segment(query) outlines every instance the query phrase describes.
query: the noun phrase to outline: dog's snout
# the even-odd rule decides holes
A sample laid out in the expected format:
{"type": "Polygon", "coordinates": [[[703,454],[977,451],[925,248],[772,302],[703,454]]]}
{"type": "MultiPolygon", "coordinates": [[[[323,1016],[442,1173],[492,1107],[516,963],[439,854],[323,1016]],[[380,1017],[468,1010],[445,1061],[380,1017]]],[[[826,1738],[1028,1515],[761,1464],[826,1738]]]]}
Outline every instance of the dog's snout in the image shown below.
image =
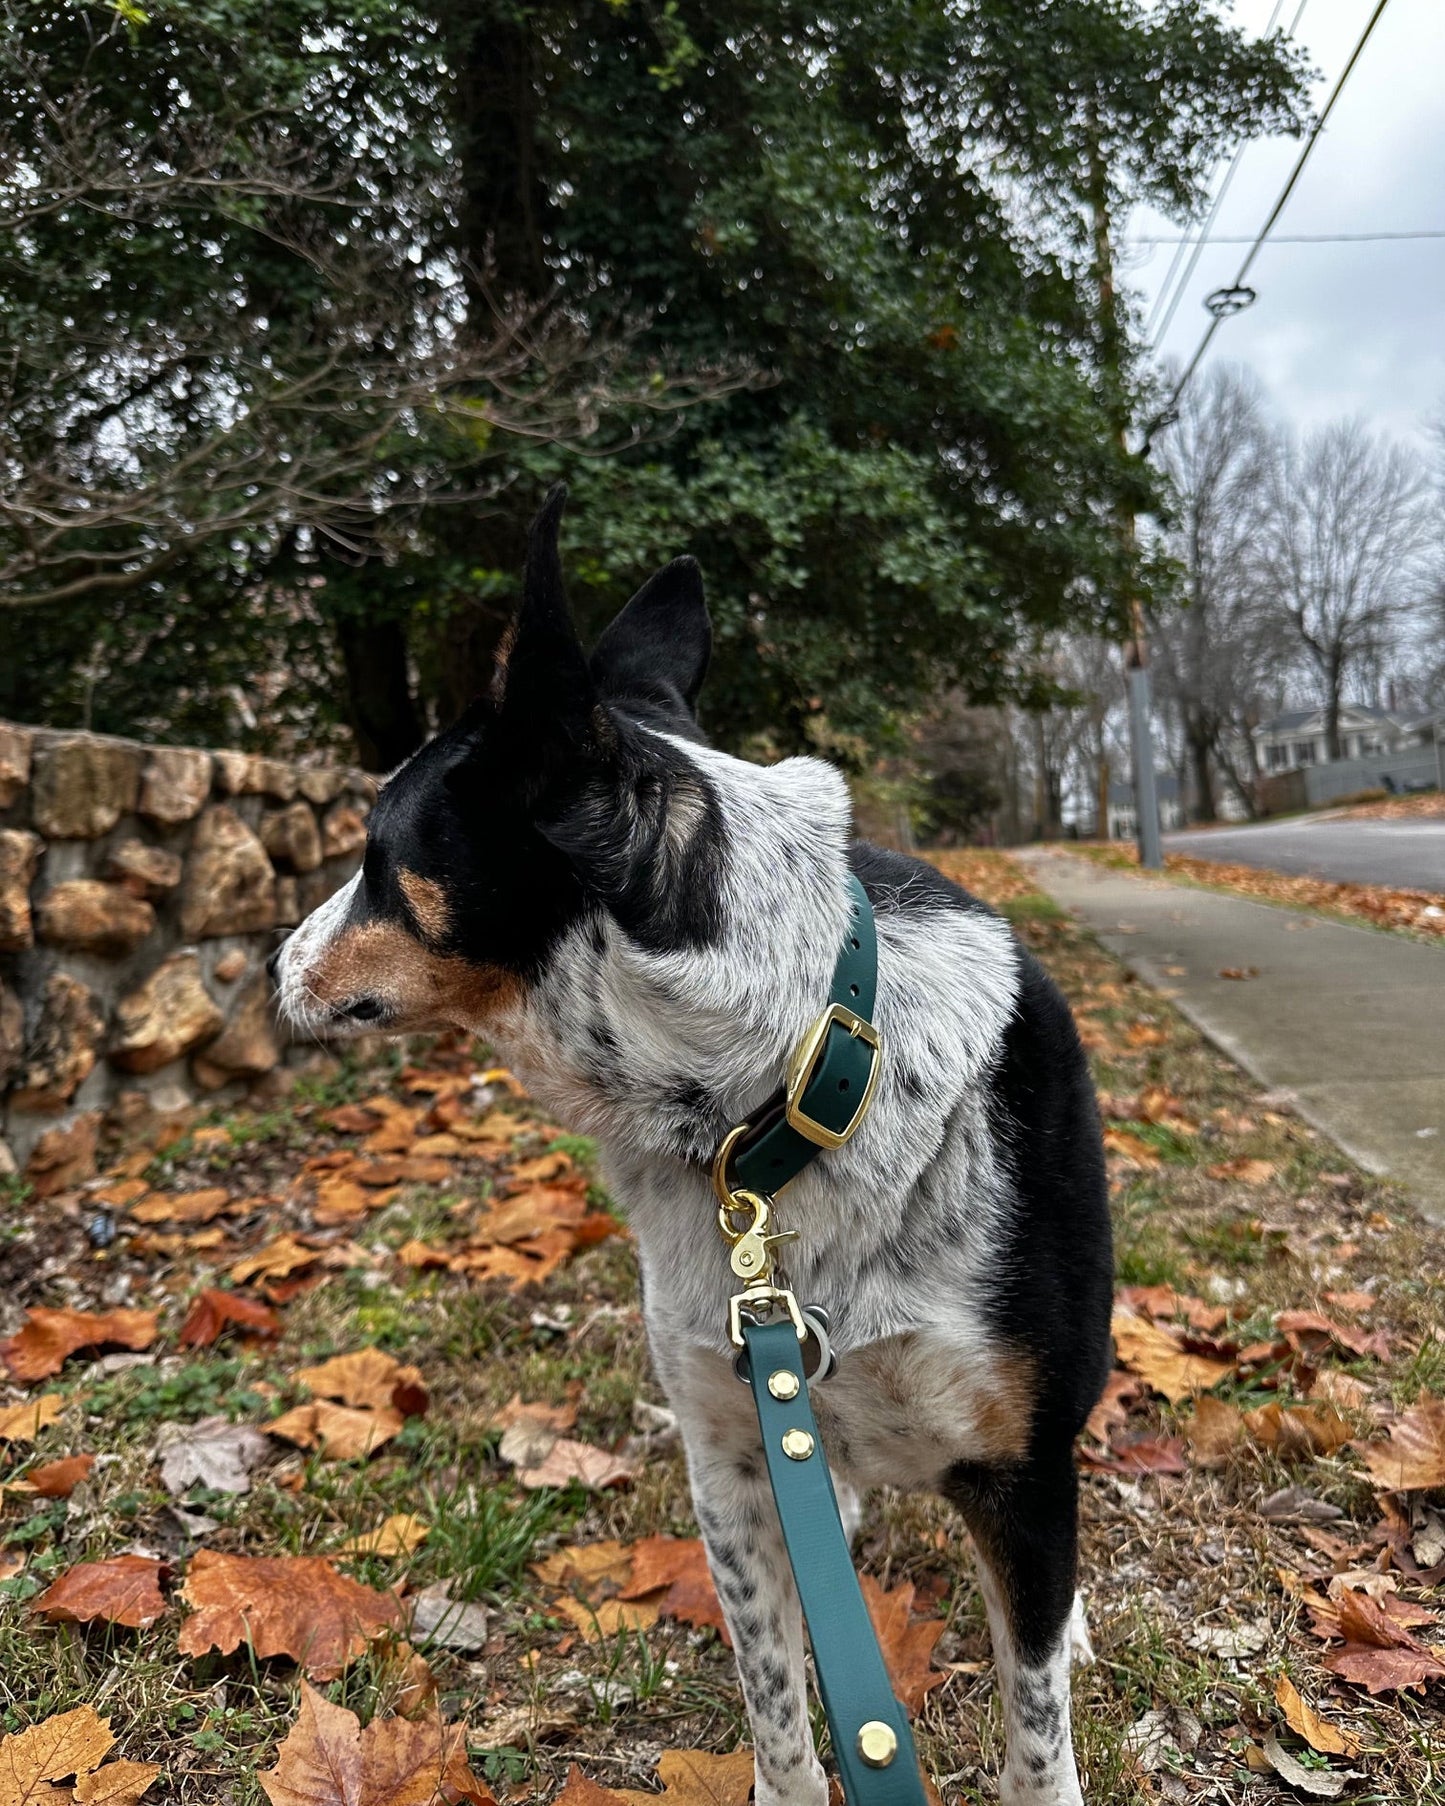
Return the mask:
{"type": "Polygon", "coordinates": [[[381,999],[368,995],[362,995],[339,1007],[335,1013],[338,1019],[356,1022],[374,1022],[381,1018],[385,1011],[385,1006],[381,999]]]}
{"type": "Polygon", "coordinates": [[[266,960],[265,971],[273,986],[279,984],[279,970],[284,946],[278,946],[266,960]]]}

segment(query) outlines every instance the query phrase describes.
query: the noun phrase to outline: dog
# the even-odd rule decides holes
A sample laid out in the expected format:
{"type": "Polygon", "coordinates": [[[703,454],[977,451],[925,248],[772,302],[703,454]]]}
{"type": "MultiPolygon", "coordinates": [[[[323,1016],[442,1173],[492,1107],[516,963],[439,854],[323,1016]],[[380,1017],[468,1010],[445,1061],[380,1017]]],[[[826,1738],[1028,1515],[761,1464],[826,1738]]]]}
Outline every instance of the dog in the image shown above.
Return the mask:
{"type": "Polygon", "coordinates": [[[654,574],[584,654],[565,599],[557,536],[565,491],[555,491],[531,528],[522,601],[490,692],[393,775],[379,792],[359,873],[297,928],[271,961],[282,1010],[299,1028],[322,1035],[460,1027],[494,1044],[550,1111],[599,1142],[605,1174],[635,1234],[654,1370],[679,1420],[698,1521],[736,1655],[756,1753],[756,1806],[825,1806],[829,1790],[809,1732],[802,1620],[778,1526],[750,1395],[734,1375],[727,1300],[738,1288],[716,1220],[709,1165],[723,1136],[778,1086],[792,1051],[823,1005],[849,914],[848,870],[861,879],[876,914],[882,1070],[871,1112],[848,1144],[820,1158],[781,1193],[776,1219],[800,1233],[786,1257],[797,1298],[827,1310],[837,1371],[809,1390],[844,1512],[855,1528],[860,1490],[881,1485],[938,1491],[959,1509],[975,1541],[1007,1732],[1000,1796],[1010,1806],[1072,1806],[1082,1800],[1070,1733],[1070,1657],[1087,1642],[1076,1590],[1077,1484],[1072,1447],[1110,1367],[1111,1244],[1099,1116],[1085,1058],[1066,1001],[1000,918],[927,864],[851,840],[849,796],[841,774],[813,757],[757,766],[710,747],[695,713],[712,645],[699,567],[681,558],[654,574]]]}

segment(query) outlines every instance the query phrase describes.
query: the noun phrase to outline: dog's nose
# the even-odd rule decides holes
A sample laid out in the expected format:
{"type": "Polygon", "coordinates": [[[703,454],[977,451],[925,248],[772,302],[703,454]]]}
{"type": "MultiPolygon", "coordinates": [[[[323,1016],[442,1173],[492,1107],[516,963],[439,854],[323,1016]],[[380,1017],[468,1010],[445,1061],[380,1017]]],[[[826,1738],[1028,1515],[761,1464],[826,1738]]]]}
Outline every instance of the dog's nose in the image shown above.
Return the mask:
{"type": "Polygon", "coordinates": [[[283,946],[278,946],[266,961],[265,968],[267,975],[274,986],[278,981],[279,966],[283,950],[283,946]]]}

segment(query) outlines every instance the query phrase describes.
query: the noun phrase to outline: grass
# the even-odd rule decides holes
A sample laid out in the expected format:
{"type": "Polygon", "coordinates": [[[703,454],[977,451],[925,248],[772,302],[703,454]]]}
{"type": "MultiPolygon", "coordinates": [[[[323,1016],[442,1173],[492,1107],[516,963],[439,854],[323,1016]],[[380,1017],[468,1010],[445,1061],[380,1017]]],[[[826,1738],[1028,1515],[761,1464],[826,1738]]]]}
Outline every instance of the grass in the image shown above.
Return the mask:
{"type": "MultiPolygon", "coordinates": [[[[558,1614],[529,1564],[563,1544],[694,1532],[682,1459],[676,1446],[653,1445],[628,1491],[522,1490],[499,1455],[494,1413],[513,1395],[554,1405],[578,1397],[577,1437],[613,1448],[632,1436],[635,1401],[661,1402],[647,1365],[631,1245],[604,1241],[523,1294],[402,1268],[389,1253],[404,1239],[459,1234],[498,1173],[468,1161],[444,1187],[410,1186],[353,1232],[355,1263],[285,1305],[280,1342],[174,1354],[109,1374],[77,1358],[49,1387],[69,1402],[34,1450],[10,1448],[7,1483],[37,1461],[88,1450],[101,1460],[69,1503],[0,1494],[0,1557],[25,1556],[24,1571],[0,1584],[0,1729],[13,1730],[88,1700],[110,1715],[124,1755],[165,1765],[157,1800],[263,1806],[258,1781],[297,1712],[298,1676],[287,1662],[176,1655],[180,1605],[143,1632],[44,1625],[28,1602],[73,1562],[141,1548],[183,1567],[196,1546],[253,1554],[322,1554],[395,1512],[417,1512],[431,1533],[410,1557],[348,1561],[346,1569],[374,1586],[444,1581],[490,1614],[482,1652],[429,1651],[446,1715],[471,1725],[474,1765],[504,1798],[549,1798],[574,1761],[608,1786],[648,1788],[662,1748],[730,1749],[745,1738],[731,1656],[713,1633],[665,1623],[587,1643],[558,1614]],[[168,1498],[153,1453],[162,1424],[211,1416],[260,1423],[295,1401],[297,1368],[370,1343],[422,1368],[432,1407],[367,1463],[329,1463],[278,1444],[246,1495],[168,1498]],[[495,1738],[529,1703],[554,1730],[495,1738]]],[[[1274,1723],[1273,1676],[1285,1668],[1310,1700],[1365,1738],[1354,1799],[1445,1804],[1438,1696],[1368,1698],[1325,1674],[1280,1570],[1328,1579],[1330,1564],[1295,1528],[1261,1518],[1259,1500],[1295,1483],[1347,1514],[1329,1528],[1373,1561],[1377,1506],[1349,1453],[1297,1467],[1246,1449],[1222,1468],[1167,1479],[1084,1473],[1083,1571],[1098,1662],[1077,1677],[1075,1735],[1090,1801],[1282,1802],[1296,1796],[1245,1766],[1245,1751],[1274,1723]],[[1264,1626],[1263,1646],[1246,1660],[1215,1656],[1192,1640],[1199,1627],[1264,1626]],[[1158,1769],[1142,1773],[1129,1733],[1158,1712],[1170,1726],[1158,1769]]],[[[1324,1290],[1369,1284],[1397,1354],[1391,1364],[1350,1363],[1383,1403],[1445,1390],[1445,1315],[1435,1282],[1445,1245],[1392,1186],[1361,1176],[1299,1119],[1261,1106],[1252,1084],[997,856],[965,855],[968,878],[995,897],[1079,1008],[1111,1119],[1146,1145],[1157,1165],[1114,1165],[1113,1194],[1120,1282],[1174,1285],[1244,1312],[1240,1335],[1264,1336],[1277,1308],[1317,1306],[1324,1290]],[[1261,1187],[1209,1178],[1209,1166],[1243,1155],[1273,1162],[1276,1176],[1261,1187]],[[1133,1116],[1133,1099],[1161,1086],[1197,1132],[1133,1116]]],[[[940,1500],[883,1493],[867,1502],[859,1561],[888,1586],[911,1580],[946,1622],[936,1658],[955,1665],[917,1720],[919,1748],[948,1806],[992,1800],[1002,1740],[984,1617],[966,1534],[940,1500]]],[[[235,1252],[137,1256],[124,1232],[107,1251],[89,1247],[80,1204],[36,1203],[12,1187],[4,1328],[30,1304],[152,1303],[173,1331],[191,1291],[235,1252]]],[[[306,1221],[299,1162],[338,1143],[321,1117],[399,1080],[400,1058],[314,1080],[283,1108],[220,1113],[160,1154],[150,1170],[174,1192],[224,1180],[239,1195],[274,1194],[287,1227],[306,1221]]],[[[364,1718],[392,1709],[401,1684],[396,1653],[376,1649],[328,1689],[364,1718]]],[[[546,1131],[521,1151],[559,1147],[592,1174],[592,1144],[546,1131]]],[[[1136,1427],[1177,1434],[1189,1411],[1156,1404],[1136,1427]]],[[[271,1218],[227,1231],[247,1246],[279,1226],[271,1218]]],[[[1225,1388],[1231,1402],[1254,1406],[1272,1396],[1257,1385],[1225,1388]]]]}

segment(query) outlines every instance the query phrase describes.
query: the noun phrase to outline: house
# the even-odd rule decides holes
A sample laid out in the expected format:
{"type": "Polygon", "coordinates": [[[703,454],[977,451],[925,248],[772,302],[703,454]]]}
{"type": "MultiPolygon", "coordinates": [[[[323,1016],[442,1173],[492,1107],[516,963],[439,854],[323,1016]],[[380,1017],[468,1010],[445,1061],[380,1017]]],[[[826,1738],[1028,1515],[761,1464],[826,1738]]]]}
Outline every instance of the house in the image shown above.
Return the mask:
{"type": "MultiPolygon", "coordinates": [[[[1135,838],[1137,831],[1133,786],[1131,782],[1111,781],[1108,794],[1108,838],[1121,840],[1135,838]]],[[[1186,825],[1179,781],[1177,775],[1155,771],[1155,784],[1161,828],[1166,832],[1178,829],[1186,825]]]]}
{"type": "MultiPolygon", "coordinates": [[[[1323,707],[1285,711],[1259,724],[1252,732],[1260,772],[1270,775],[1329,762],[1323,707]]],[[[1393,752],[1401,739],[1402,727],[1398,717],[1386,710],[1369,704],[1342,703],[1339,713],[1340,758],[1348,759],[1393,752]]]]}

